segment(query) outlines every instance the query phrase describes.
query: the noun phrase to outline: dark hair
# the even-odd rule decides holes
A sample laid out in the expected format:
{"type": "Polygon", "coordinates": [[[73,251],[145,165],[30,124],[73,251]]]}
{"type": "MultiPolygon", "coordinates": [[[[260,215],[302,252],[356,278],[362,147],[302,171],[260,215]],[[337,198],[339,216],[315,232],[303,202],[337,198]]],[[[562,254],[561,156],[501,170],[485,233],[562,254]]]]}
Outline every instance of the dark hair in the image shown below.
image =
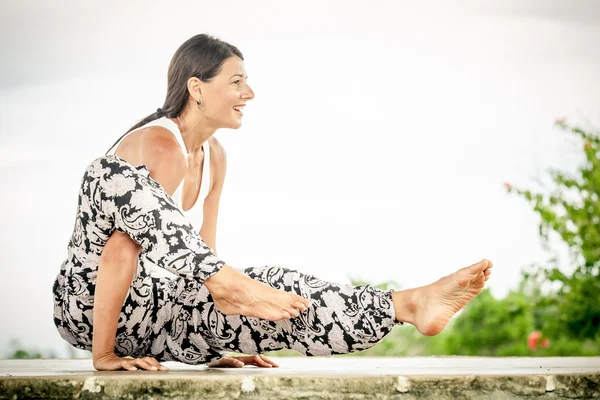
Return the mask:
{"type": "Polygon", "coordinates": [[[162,108],[144,118],[133,126],[110,147],[106,154],[129,132],[163,116],[171,118],[179,116],[183,111],[189,97],[187,82],[189,78],[195,77],[205,82],[211,81],[215,76],[219,74],[226,59],[235,55],[243,60],[243,55],[238,48],[222,40],[206,34],[200,34],[194,36],[186,41],[177,49],[170,62],[168,72],[168,84],[166,98],[162,108]]]}

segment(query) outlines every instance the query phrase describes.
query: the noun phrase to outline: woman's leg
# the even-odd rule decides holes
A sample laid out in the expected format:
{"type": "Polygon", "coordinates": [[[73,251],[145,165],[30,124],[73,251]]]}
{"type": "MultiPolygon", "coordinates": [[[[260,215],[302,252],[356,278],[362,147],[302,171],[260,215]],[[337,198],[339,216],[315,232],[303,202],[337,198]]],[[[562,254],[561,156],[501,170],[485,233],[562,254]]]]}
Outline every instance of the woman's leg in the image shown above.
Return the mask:
{"type": "Polygon", "coordinates": [[[255,354],[286,348],[311,356],[349,353],[372,347],[391,331],[394,326],[402,323],[396,319],[390,291],[383,291],[368,285],[355,286],[338,284],[322,281],[316,277],[281,267],[268,266],[259,268],[250,268],[243,271],[247,275],[272,287],[298,294],[311,300],[311,307],[295,318],[275,322],[237,315],[223,315],[215,307],[210,294],[204,286],[182,281],[175,292],[174,305],[177,309],[177,314],[173,314],[182,330],[179,337],[179,345],[183,350],[199,337],[213,349],[223,353],[228,351],[255,354]],[[189,316],[181,321],[180,315],[189,316]]]}
{"type": "Polygon", "coordinates": [[[280,267],[268,267],[245,269],[245,273],[252,278],[275,288],[294,292],[311,300],[311,307],[294,319],[274,322],[234,315],[224,315],[217,310],[208,291],[203,286],[182,280],[175,291],[173,302],[179,327],[179,347],[184,350],[195,340],[221,353],[229,351],[250,354],[257,354],[284,348],[292,349],[309,356],[348,353],[369,348],[384,338],[396,324],[411,323],[424,335],[434,335],[440,333],[452,316],[480,292],[489,278],[493,264],[487,260],[483,260],[426,286],[400,291],[383,291],[368,285],[355,286],[330,283],[306,274],[280,267]]]}

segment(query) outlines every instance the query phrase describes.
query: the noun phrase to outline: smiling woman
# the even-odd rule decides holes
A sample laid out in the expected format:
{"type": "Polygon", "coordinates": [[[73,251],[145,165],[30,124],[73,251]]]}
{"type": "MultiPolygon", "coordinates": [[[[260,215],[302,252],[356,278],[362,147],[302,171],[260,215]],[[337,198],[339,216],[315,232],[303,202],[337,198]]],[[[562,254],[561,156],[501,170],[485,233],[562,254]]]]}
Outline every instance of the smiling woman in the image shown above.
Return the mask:
{"type": "Polygon", "coordinates": [[[74,230],[68,245],[68,258],[62,264],[54,285],[54,321],[61,336],[75,347],[91,350],[95,367],[100,370],[164,369],[157,360],[174,360],[192,364],[212,362],[214,366],[239,366],[245,362],[264,367],[277,365],[262,357],[222,358],[227,351],[255,354],[285,348],[294,349],[306,355],[329,355],[363,350],[379,342],[396,324],[412,323],[425,335],[440,333],[451,317],[482,289],[491,272],[491,263],[484,260],[424,287],[396,292],[379,290],[369,285],[352,286],[335,284],[282,267],[268,266],[238,270],[227,265],[216,254],[216,234],[217,212],[226,170],[225,151],[212,135],[220,128],[240,128],[244,105],[255,97],[248,83],[242,54],[235,46],[207,35],[197,35],[185,42],[175,53],[169,67],[167,96],[163,106],[131,128],[101,157],[92,161],[85,171],[81,184],[74,230]],[[204,215],[200,235],[194,224],[194,210],[204,215]],[[171,276],[152,276],[152,266],[169,271],[171,276]]]}

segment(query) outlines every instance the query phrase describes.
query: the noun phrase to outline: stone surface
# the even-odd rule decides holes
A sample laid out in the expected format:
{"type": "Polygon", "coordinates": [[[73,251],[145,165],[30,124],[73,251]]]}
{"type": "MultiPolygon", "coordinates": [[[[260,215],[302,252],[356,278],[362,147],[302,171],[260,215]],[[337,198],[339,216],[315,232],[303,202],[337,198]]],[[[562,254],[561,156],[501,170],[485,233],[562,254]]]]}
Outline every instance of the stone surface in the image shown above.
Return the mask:
{"type": "Polygon", "coordinates": [[[274,369],[264,369],[253,367],[221,369],[167,362],[168,371],[125,371],[99,372],[94,370],[90,360],[0,360],[0,399],[36,398],[41,399],[185,399],[191,398],[214,399],[400,399],[434,398],[439,399],[514,399],[529,397],[544,399],[573,398],[600,398],[600,357],[534,358],[423,357],[391,358],[341,357],[272,358],[282,367],[274,369]]]}

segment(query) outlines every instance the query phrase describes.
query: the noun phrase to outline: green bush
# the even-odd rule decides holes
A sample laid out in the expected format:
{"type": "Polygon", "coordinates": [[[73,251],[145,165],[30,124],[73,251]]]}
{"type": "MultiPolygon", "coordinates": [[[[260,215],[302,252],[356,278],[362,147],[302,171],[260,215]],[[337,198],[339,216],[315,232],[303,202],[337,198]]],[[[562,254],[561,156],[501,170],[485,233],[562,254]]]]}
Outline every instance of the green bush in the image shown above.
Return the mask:
{"type": "Polygon", "coordinates": [[[555,340],[553,347],[557,352],[575,354],[591,353],[600,354],[598,350],[600,339],[600,137],[581,128],[568,125],[563,118],[555,123],[562,129],[578,138],[581,143],[582,163],[577,166],[573,174],[553,169],[547,171],[553,186],[541,193],[525,189],[517,189],[506,183],[507,192],[519,195],[528,201],[540,218],[539,230],[543,245],[550,251],[554,239],[568,247],[571,273],[561,270],[556,256],[547,261],[545,265],[531,265],[524,278],[532,289],[532,301],[537,312],[536,327],[555,340]],[[543,291],[543,287],[552,287],[556,289],[543,291]]]}

